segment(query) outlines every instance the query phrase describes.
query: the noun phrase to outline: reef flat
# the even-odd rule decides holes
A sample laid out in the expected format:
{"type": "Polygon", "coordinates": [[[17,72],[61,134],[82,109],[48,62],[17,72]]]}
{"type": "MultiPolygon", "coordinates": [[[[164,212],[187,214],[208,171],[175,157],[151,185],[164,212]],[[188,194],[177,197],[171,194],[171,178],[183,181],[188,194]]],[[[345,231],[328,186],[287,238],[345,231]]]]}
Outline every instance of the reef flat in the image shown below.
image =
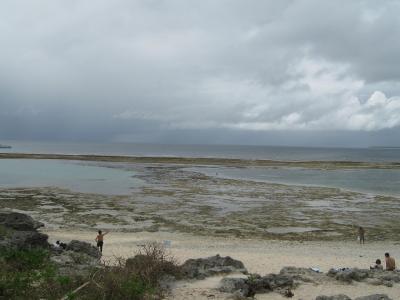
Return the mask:
{"type": "MultiPolygon", "coordinates": [[[[214,159],[106,157],[100,156],[42,155],[30,155],[2,154],[1,158],[71,159],[101,166],[134,170],[137,178],[142,180],[143,184],[132,189],[129,195],[108,195],[73,192],[55,187],[31,188],[0,188],[0,208],[26,212],[51,228],[109,229],[129,232],[148,231],[183,232],[198,235],[264,239],[299,240],[355,240],[356,229],[360,224],[366,228],[367,240],[398,240],[400,236],[400,202],[398,197],[366,194],[333,188],[276,184],[246,180],[219,178],[188,170],[188,167],[206,164],[241,167],[258,162],[252,161],[214,159]]],[[[305,164],[310,167],[323,166],[339,167],[339,162],[286,162],[286,164],[305,164]]],[[[383,168],[397,168],[397,164],[378,164],[383,168]]],[[[346,167],[357,165],[361,167],[363,163],[346,163],[346,167]]],[[[262,161],[266,164],[283,164],[283,162],[262,161]]]]}
{"type": "Polygon", "coordinates": [[[347,169],[360,169],[364,168],[383,169],[400,169],[400,162],[367,162],[345,161],[287,161],[265,160],[256,159],[254,160],[242,159],[220,158],[174,157],[128,156],[85,155],[57,154],[36,154],[14,153],[0,153],[0,159],[46,159],[69,160],[95,161],[112,162],[139,163],[147,163],[197,165],[216,165],[244,167],[248,166],[271,167],[299,167],[325,169],[336,169],[340,168],[347,169]]]}

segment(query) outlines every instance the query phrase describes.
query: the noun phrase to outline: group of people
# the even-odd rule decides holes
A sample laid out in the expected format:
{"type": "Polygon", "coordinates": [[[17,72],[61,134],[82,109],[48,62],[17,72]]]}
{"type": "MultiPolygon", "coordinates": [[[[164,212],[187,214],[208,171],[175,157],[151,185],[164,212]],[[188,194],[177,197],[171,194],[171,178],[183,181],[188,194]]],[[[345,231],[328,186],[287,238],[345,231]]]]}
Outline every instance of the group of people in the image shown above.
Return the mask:
{"type": "MultiPolygon", "coordinates": [[[[390,256],[389,252],[385,253],[385,264],[386,268],[385,269],[389,271],[394,271],[396,267],[394,258],[390,256]]],[[[365,232],[364,228],[360,226],[358,230],[358,239],[360,243],[361,244],[365,244],[365,232]]],[[[377,259],[374,266],[371,266],[370,269],[372,269],[383,270],[383,266],[381,260],[379,259],[377,259]]]]}
{"type": "Polygon", "coordinates": [[[59,241],[58,239],[54,244],[55,245],[53,245],[55,249],[61,249],[65,250],[67,248],[67,244],[59,241]]]}
{"type": "MultiPolygon", "coordinates": [[[[395,260],[393,257],[391,257],[389,253],[385,253],[385,266],[387,271],[393,271],[396,269],[395,260]]],[[[379,259],[377,259],[374,266],[371,266],[370,269],[383,270],[383,266],[381,260],[379,259]]]]}

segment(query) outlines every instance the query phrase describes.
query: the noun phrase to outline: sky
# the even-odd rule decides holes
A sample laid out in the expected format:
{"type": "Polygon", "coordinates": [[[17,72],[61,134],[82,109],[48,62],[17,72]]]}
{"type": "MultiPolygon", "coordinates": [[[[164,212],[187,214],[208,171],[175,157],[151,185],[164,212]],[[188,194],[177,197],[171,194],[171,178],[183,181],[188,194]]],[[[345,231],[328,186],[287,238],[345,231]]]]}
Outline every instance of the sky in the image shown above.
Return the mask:
{"type": "Polygon", "coordinates": [[[400,6],[400,1],[322,0],[240,0],[142,0],[59,0],[1,0],[0,5],[0,140],[87,141],[153,143],[232,144],[365,147],[370,146],[400,146],[400,6]]]}

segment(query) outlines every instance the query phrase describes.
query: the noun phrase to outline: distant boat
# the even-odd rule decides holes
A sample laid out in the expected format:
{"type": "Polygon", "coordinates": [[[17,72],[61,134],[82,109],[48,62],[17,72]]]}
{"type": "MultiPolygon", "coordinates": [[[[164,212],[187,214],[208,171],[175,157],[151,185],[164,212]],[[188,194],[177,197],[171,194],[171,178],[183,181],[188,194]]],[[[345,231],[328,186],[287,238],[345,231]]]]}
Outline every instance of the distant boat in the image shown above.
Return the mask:
{"type": "Polygon", "coordinates": [[[4,145],[0,144],[0,148],[4,149],[8,149],[12,148],[12,146],[6,145],[4,145]]]}

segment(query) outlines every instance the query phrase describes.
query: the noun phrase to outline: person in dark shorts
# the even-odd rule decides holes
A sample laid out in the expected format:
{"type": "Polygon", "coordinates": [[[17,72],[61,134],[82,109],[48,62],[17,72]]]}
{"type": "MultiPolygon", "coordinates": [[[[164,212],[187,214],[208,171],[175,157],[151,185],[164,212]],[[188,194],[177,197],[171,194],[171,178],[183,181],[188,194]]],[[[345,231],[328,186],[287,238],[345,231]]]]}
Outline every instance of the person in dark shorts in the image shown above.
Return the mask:
{"type": "Polygon", "coordinates": [[[97,246],[100,252],[101,253],[102,253],[104,241],[104,236],[110,232],[101,233],[103,232],[100,230],[99,229],[97,237],[95,239],[96,243],[97,241],[97,246]]]}
{"type": "Polygon", "coordinates": [[[358,236],[360,244],[364,244],[365,242],[365,232],[364,228],[360,226],[358,230],[358,236]]]}

